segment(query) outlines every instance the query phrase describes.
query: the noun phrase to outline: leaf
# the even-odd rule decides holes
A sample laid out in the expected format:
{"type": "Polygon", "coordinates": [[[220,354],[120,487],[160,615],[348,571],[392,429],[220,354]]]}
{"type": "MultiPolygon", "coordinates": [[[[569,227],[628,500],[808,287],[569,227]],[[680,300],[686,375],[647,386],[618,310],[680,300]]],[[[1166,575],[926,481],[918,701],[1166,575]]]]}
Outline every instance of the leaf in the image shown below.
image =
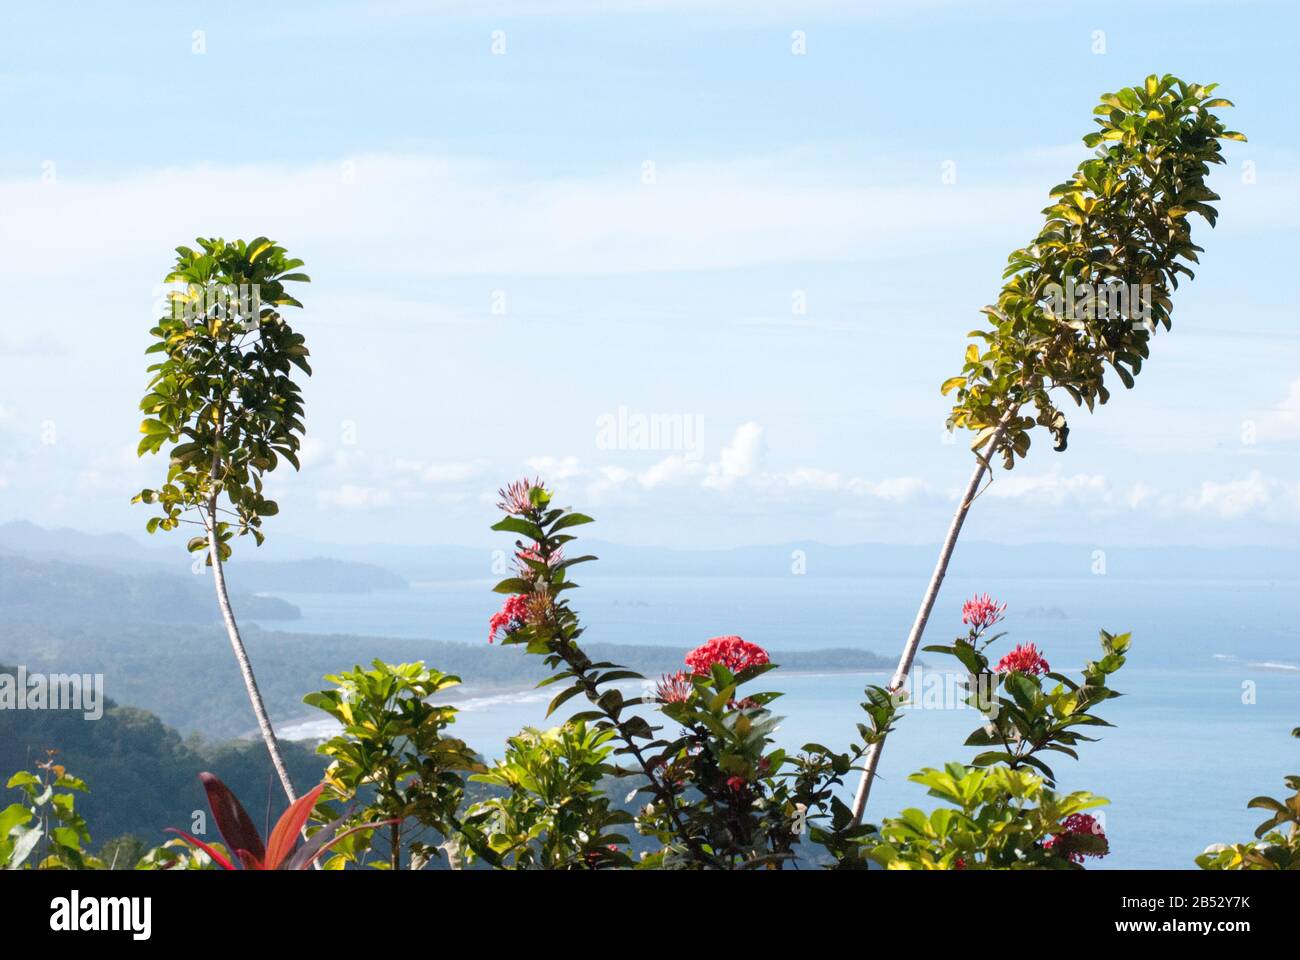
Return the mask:
{"type": "Polygon", "coordinates": [[[517,533],[527,537],[537,542],[542,542],[545,538],[543,532],[537,525],[521,518],[512,516],[508,516],[492,525],[491,530],[517,533]]]}
{"type": "Polygon", "coordinates": [[[265,857],[261,858],[267,870],[277,870],[288,857],[297,841],[299,833],[310,816],[317,800],[326,786],[323,782],[307,794],[297,799],[284,813],[274,827],[267,842],[265,857]]]}
{"type": "Polygon", "coordinates": [[[548,717],[565,702],[583,691],[583,686],[574,684],[553,698],[548,707],[545,716],[548,717]]]}
{"type": "Polygon", "coordinates": [[[583,524],[594,522],[593,518],[584,514],[576,513],[571,513],[564,516],[551,527],[551,532],[554,533],[566,528],[583,524]]]}
{"type": "Polygon", "coordinates": [[[345,831],[341,834],[333,835],[346,817],[341,817],[324,827],[311,837],[282,865],[281,870],[305,870],[330,849],[352,835],[364,831],[369,831],[402,822],[396,819],[362,824],[345,831]]]}
{"type": "Polygon", "coordinates": [[[20,827],[13,830],[16,835],[14,839],[14,846],[7,863],[8,869],[16,869],[25,861],[42,837],[44,833],[37,827],[20,827]]]}
{"type": "Polygon", "coordinates": [[[219,778],[208,772],[201,772],[199,777],[204,787],[213,816],[227,847],[233,851],[246,850],[260,861],[265,860],[265,852],[261,838],[250,817],[233,793],[219,778]]]}
{"type": "Polygon", "coordinates": [[[19,803],[14,803],[0,813],[0,840],[6,838],[17,825],[26,823],[31,819],[31,814],[27,808],[19,803]]]}
{"type": "Polygon", "coordinates": [[[176,834],[187,843],[201,850],[225,870],[236,870],[231,861],[207,843],[176,828],[165,828],[165,832],[171,832],[176,834]]]}

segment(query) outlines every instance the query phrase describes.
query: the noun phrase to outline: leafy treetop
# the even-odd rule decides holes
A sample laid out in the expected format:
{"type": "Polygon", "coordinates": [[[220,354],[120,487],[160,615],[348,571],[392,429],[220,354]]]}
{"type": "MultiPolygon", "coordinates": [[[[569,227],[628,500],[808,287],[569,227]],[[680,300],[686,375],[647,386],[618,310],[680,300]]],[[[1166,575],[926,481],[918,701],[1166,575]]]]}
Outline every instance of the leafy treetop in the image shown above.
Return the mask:
{"type": "Polygon", "coordinates": [[[1207,202],[1219,199],[1205,184],[1210,164],[1224,163],[1219,140],[1246,140],[1242,134],[1227,130],[1211,110],[1233,104],[1210,96],[1217,85],[1189,84],[1170,75],[1148,76],[1143,84],[1103,95],[1094,112],[1100,129],[1083,137],[1085,145],[1098,148],[1095,156],[1081,163],[1070,180],[1053,188],[1044,226],[1032,244],[1011,254],[998,303],[983,309],[992,326],[969,334],[985,343],[968,345],[961,374],[944,381],[942,393],[957,392],[948,427],[975,430],[972,447],[977,450],[996,436],[994,447],[1008,469],[1027,453],[1035,423],[1049,429],[1057,450],[1065,449],[1069,427],[1050,392],[1060,387],[1080,406],[1109,400],[1104,371],[1108,365],[1128,389],[1148,356],[1150,339],[1158,327],[1171,328],[1171,291],[1202,249],[1192,242],[1189,215],[1197,212],[1213,226],[1218,212],[1207,202]],[[1138,290],[1127,311],[1099,308],[1097,290],[1138,290]],[[1050,308],[1053,297],[1082,284],[1087,286],[1077,312],[1050,308]],[[1033,417],[1020,413],[1027,407],[1037,412],[1033,417]]]}
{"type": "MultiPolygon", "coordinates": [[[[149,370],[153,378],[139,408],[146,414],[137,454],[155,453],[172,443],[166,481],[160,488],[143,490],[134,501],[158,505],[161,513],[148,521],[149,533],[177,528],[187,510],[199,509],[205,526],[214,526],[222,560],[229,558],[231,536],[252,534],[260,545],[262,519],[277,514],[278,506],[263,496],[263,475],[276,467],[281,457],[298,469],[298,453],[304,429],[301,391],[291,376],[293,366],[310,375],[304,336],[295,332],[279,311],[284,306],[302,306],[285,288],[285,283],[310,281],[308,275],[294,271],[303,264],[273,242],[261,236],[250,242],[199,238],[200,251],[181,246],[166,282],[185,284],[170,295],[171,309],[150,332],[157,341],[146,352],[162,356],[149,370]],[[218,506],[222,493],[230,503],[228,508],[218,506]],[[232,520],[217,521],[218,511],[232,520]]],[[[207,537],[193,537],[188,546],[193,553],[207,548],[207,537]]]]}

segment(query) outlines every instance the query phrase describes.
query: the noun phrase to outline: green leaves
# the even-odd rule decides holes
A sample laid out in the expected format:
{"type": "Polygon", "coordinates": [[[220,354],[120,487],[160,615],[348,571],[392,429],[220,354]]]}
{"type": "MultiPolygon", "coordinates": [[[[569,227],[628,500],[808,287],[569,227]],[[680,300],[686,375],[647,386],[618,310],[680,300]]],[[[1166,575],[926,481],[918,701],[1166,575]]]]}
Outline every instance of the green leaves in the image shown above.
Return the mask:
{"type": "Polygon", "coordinates": [[[930,795],[952,805],[927,813],[911,808],[881,823],[878,837],[867,852],[871,860],[888,869],[928,870],[975,869],[1077,869],[1083,853],[1100,856],[1109,849],[1104,834],[1082,834],[1070,829],[1071,817],[1107,802],[1084,791],[1061,796],[1048,788],[1042,778],[1029,771],[1000,766],[983,769],[950,762],[943,770],[925,768],[908,778],[927,787],[930,795]],[[1069,836],[1068,850],[1056,846],[1063,833],[1069,836]]]}
{"type": "MultiPolygon", "coordinates": [[[[327,794],[316,807],[316,820],[330,824],[341,816],[332,804],[369,798],[363,809],[348,812],[343,823],[354,828],[383,819],[413,820],[450,838],[458,832],[457,811],[463,797],[464,781],[460,774],[485,770],[478,756],[461,741],[443,734],[454,723],[456,708],[431,703],[432,699],[460,682],[460,678],[427,668],[422,662],[394,664],[375,659],[370,670],[361,667],[324,678],[337,686],[307,695],[303,702],[330,715],[341,724],[343,731],[318,747],[319,752],[332,760],[326,774],[327,794]]],[[[326,867],[335,868],[361,859],[369,848],[369,833],[336,847],[326,867]]],[[[438,849],[412,843],[404,851],[410,856],[427,860],[441,855],[438,849]]],[[[400,842],[389,851],[388,866],[399,868],[404,850],[400,842]]]]}
{"type": "Polygon", "coordinates": [[[1185,262],[1195,263],[1200,248],[1191,243],[1190,214],[1197,214],[1214,226],[1218,211],[1205,201],[1219,199],[1205,184],[1210,164],[1223,163],[1220,141],[1246,139],[1224,127],[1212,111],[1232,104],[1208,95],[1215,87],[1185,83],[1172,76],[1150,76],[1139,85],[1103,95],[1093,113],[1098,129],[1083,138],[1086,146],[1098,148],[1095,156],[1079,165],[1071,180],[1053,187],[1043,229],[1029,246],[1011,253],[997,305],[984,308],[992,326],[977,333],[986,347],[967,346],[962,375],[943,381],[942,394],[957,393],[947,426],[974,431],[976,450],[997,435],[996,449],[1008,469],[1028,454],[1030,430],[1039,425],[1051,434],[1057,451],[1066,448],[1069,426],[1053,395],[1058,389],[1090,410],[1110,397],[1105,381],[1107,368],[1130,389],[1156,329],[1171,329],[1172,292],[1180,275],[1193,276],[1185,262]],[[1082,298],[1060,298],[1061,289],[1084,289],[1082,298]],[[1034,409],[1035,418],[1019,418],[1021,409],[1034,409]]]}
{"type": "Polygon", "coordinates": [[[104,864],[87,852],[90,836],[85,819],[76,811],[76,794],[88,792],[84,781],[68,774],[63,766],[55,762],[55,751],[49,751],[47,759],[36,764],[38,772],[18,771],[7,780],[6,787],[20,790],[25,799],[0,810],[0,869],[103,869],[104,864]],[[39,849],[42,855],[38,863],[30,859],[39,849]]]}
{"type": "MultiPolygon", "coordinates": [[[[1247,804],[1247,808],[1265,810],[1271,815],[1255,829],[1255,842],[1234,845],[1216,844],[1209,847],[1194,861],[1204,870],[1300,870],[1300,774],[1285,777],[1285,783],[1294,794],[1284,799],[1277,799],[1266,796],[1253,797],[1247,804]],[[1286,825],[1286,830],[1278,829],[1286,825]]],[[[1292,736],[1300,736],[1300,727],[1292,731],[1292,736]]]]}
{"type": "Polygon", "coordinates": [[[499,859],[498,865],[514,869],[599,869],[634,865],[624,849],[629,837],[616,829],[632,822],[630,813],[613,807],[601,788],[602,782],[616,771],[610,761],[617,735],[612,729],[599,730],[576,718],[545,732],[527,728],[508,740],[505,757],[491,768],[470,778],[499,789],[499,794],[470,807],[465,822],[481,834],[499,859]]]}
{"type": "MultiPolygon", "coordinates": [[[[199,511],[206,526],[214,523],[219,509],[229,510],[236,535],[252,535],[260,544],[262,520],[279,512],[275,503],[262,497],[263,477],[285,459],[297,470],[305,417],[300,388],[290,375],[293,368],[311,375],[305,338],[290,327],[276,307],[301,304],[285,292],[284,283],[308,281],[280,246],[263,237],[250,242],[199,238],[200,253],[182,245],[166,281],[180,286],[171,295],[171,309],[150,331],[156,341],[146,352],[164,358],[149,367],[151,378],[139,408],[147,415],[141,426],[137,455],[156,454],[172,443],[165,485],[136,497],[136,501],[159,505],[161,514],[149,522],[149,532],[175,529],[189,511],[199,511]]],[[[223,560],[231,553],[227,537],[218,550],[223,560]]]]}

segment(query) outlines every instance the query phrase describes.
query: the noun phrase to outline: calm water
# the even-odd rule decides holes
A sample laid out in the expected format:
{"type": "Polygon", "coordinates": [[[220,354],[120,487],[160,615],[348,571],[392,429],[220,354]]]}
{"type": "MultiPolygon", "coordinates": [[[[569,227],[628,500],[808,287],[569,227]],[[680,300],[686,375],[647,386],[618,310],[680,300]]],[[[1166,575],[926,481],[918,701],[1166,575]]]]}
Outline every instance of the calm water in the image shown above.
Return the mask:
{"type": "MultiPolygon", "coordinates": [[[[1263,816],[1244,807],[1252,795],[1282,793],[1282,776],[1300,771],[1300,745],[1287,734],[1300,723],[1300,600],[1293,582],[1124,580],[1102,576],[1087,579],[947,581],[926,639],[938,643],[960,632],[960,602],[978,588],[1011,604],[1003,645],[1033,640],[1056,668],[1072,672],[1097,654],[1097,628],[1134,632],[1129,662],[1114,682],[1127,695],[1105,705],[1103,713],[1117,728],[1102,730],[1102,742],[1082,745],[1080,763],[1063,757],[1055,767],[1062,790],[1087,789],[1112,799],[1103,812],[1113,851],[1102,867],[1185,867],[1210,842],[1246,839],[1263,816]],[[1253,689],[1253,703],[1243,703],[1243,691],[1253,689]]],[[[908,579],[790,578],[590,578],[571,596],[589,628],[589,640],[692,647],[711,636],[733,632],[773,650],[859,647],[893,655],[907,631],[922,584],[908,579]]],[[[304,611],[302,621],[263,626],[305,632],[353,633],[482,642],[496,601],[487,582],[424,583],[408,591],[352,596],[285,594],[304,611]]],[[[928,808],[937,804],[905,777],[915,769],[973,755],[962,743],[978,719],[966,709],[913,709],[903,717],[884,754],[870,810],[877,816],[911,805],[928,808]]],[[[788,747],[814,740],[841,748],[852,734],[864,682],[881,682],[883,675],[775,675],[762,687],[786,691],[775,709],[786,718],[777,737],[788,747]]],[[[458,726],[466,740],[488,754],[523,725],[543,725],[547,692],[526,692],[464,700],[458,726]]],[[[319,736],[326,732],[317,722],[286,731],[291,736],[319,736]]]]}

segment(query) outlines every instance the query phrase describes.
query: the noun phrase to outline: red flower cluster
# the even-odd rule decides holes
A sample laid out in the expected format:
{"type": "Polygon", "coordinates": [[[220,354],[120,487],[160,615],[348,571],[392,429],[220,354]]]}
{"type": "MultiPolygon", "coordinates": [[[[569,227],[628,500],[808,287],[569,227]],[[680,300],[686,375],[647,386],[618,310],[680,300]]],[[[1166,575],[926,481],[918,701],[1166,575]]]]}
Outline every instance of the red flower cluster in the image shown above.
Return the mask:
{"type": "Polygon", "coordinates": [[[660,703],[670,703],[685,702],[693,690],[693,686],[689,677],[684,671],[678,671],[673,674],[663,676],[657,685],[656,698],[660,703]]]}
{"type": "Polygon", "coordinates": [[[1033,643],[1016,646],[1012,651],[1001,658],[996,667],[997,672],[1002,673],[1017,672],[1030,675],[1040,675],[1050,670],[1050,666],[1033,643]]]}
{"type": "Polygon", "coordinates": [[[985,629],[1002,620],[1007,607],[1006,603],[999,603],[993,600],[988,593],[977,595],[964,603],[962,611],[962,622],[977,629],[985,629]]]}
{"type": "Polygon", "coordinates": [[[1109,852],[1107,839],[1096,818],[1087,814],[1078,813],[1067,816],[1062,823],[1063,831],[1044,841],[1044,849],[1055,850],[1077,864],[1081,864],[1086,856],[1103,857],[1109,852]],[[1097,836],[1107,845],[1107,849],[1099,852],[1078,849],[1072,839],[1079,836],[1097,836]]]}
{"type": "Polygon", "coordinates": [[[507,597],[500,611],[492,615],[490,620],[489,643],[493,643],[498,632],[503,632],[508,636],[526,624],[528,608],[526,595],[517,594],[507,597]]]}
{"type": "Polygon", "coordinates": [[[767,652],[758,646],[733,635],[713,638],[686,655],[685,662],[694,674],[708,673],[716,662],[725,666],[733,673],[737,673],[749,667],[766,664],[770,661],[767,652]]]}
{"type": "Polygon", "coordinates": [[[741,776],[731,776],[726,782],[728,787],[734,792],[739,792],[745,788],[746,782],[741,776]]]}

